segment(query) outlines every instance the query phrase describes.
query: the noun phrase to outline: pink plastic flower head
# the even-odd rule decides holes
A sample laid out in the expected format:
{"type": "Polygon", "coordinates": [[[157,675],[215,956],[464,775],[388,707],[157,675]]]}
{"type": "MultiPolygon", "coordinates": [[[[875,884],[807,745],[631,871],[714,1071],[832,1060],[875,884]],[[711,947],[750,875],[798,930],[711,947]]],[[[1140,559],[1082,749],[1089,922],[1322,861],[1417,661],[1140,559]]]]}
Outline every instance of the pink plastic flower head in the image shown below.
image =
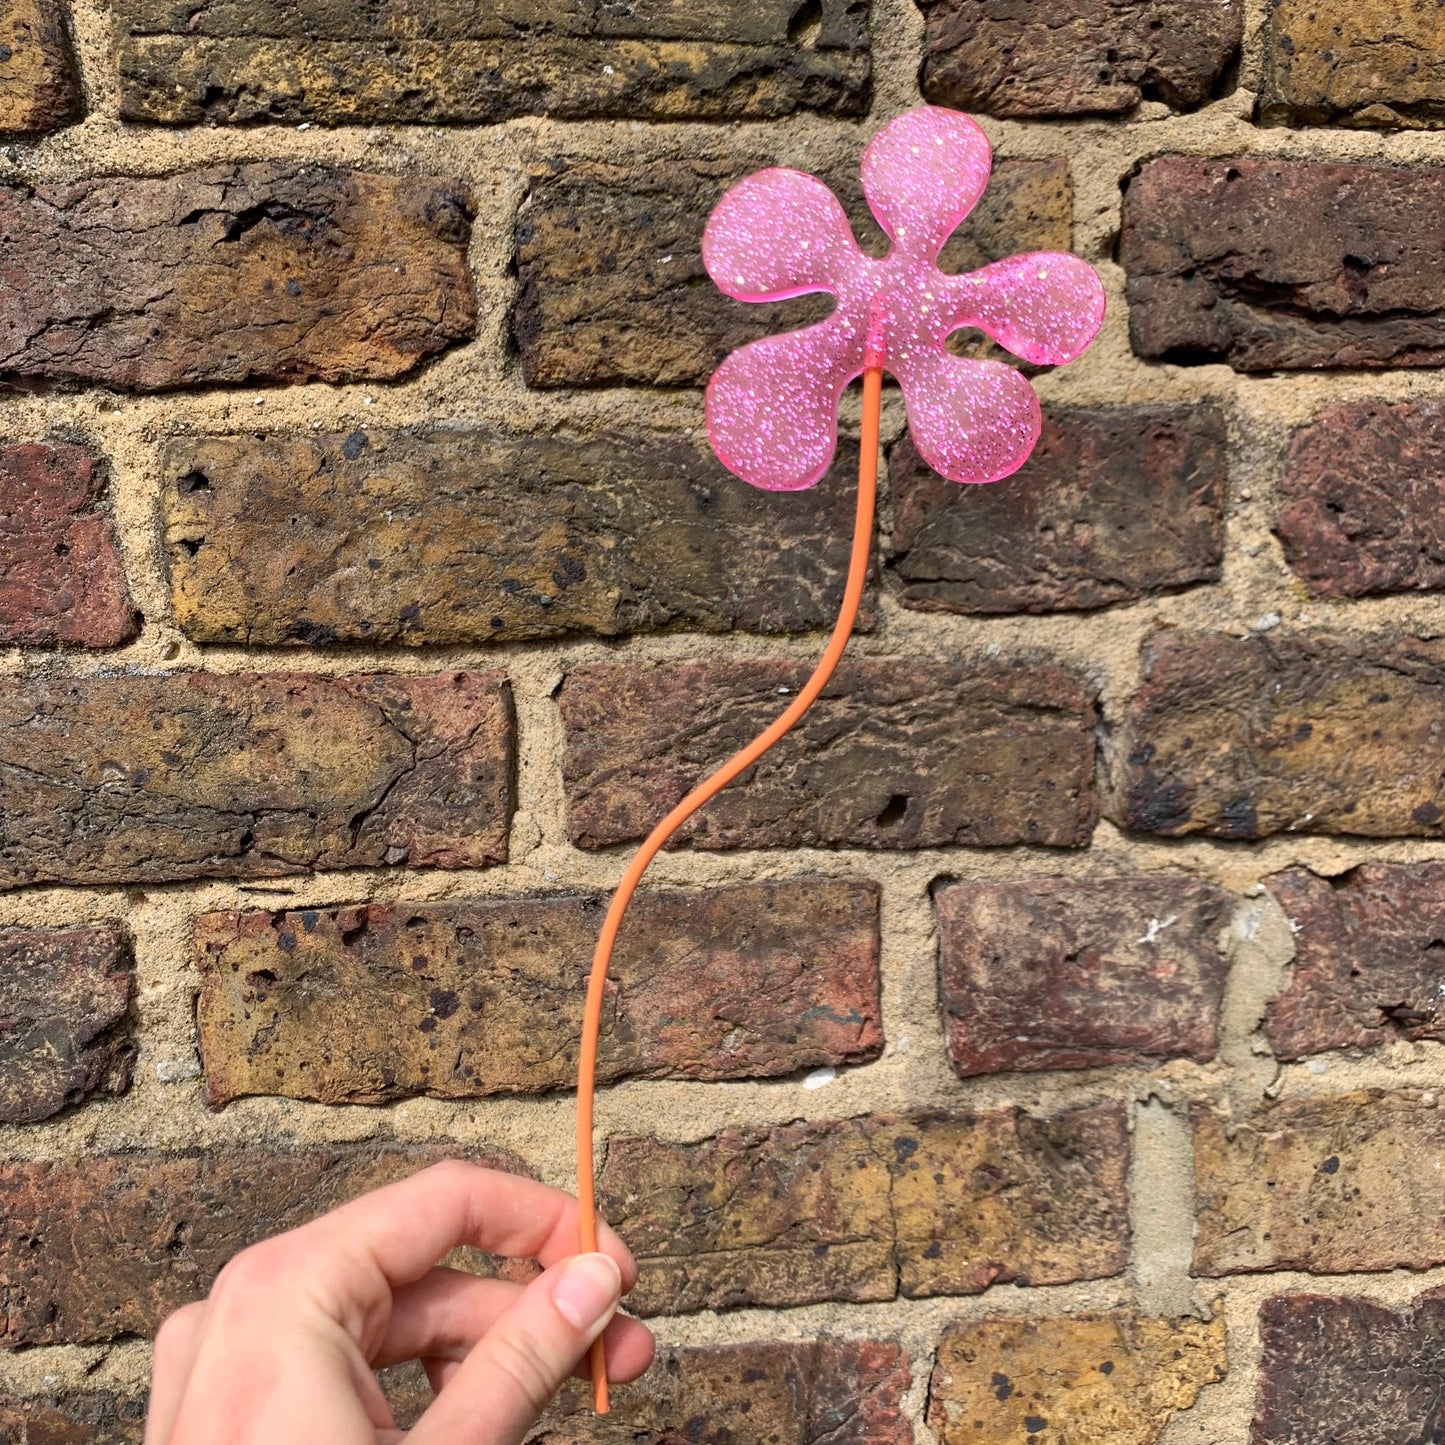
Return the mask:
{"type": "Polygon", "coordinates": [[[896,118],[873,137],[862,154],[862,183],[870,208],[893,245],[882,261],[861,252],[837,197],[815,176],[785,167],[760,170],[730,188],[707,222],[703,243],[704,266],[720,289],[736,299],[762,303],[820,291],[837,296],[835,312],[813,327],[756,341],[731,353],[711,377],[706,396],[706,422],[714,450],[728,468],[754,486],[775,490],[806,489],[824,476],[836,449],[837,406],[844,390],[867,366],[882,363],[902,387],[911,438],[928,465],[955,482],[988,482],[1007,476],[1023,465],[1039,436],[1041,418],[1035,390],[1015,369],[996,361],[959,359],[944,350],[947,337],[960,327],[976,327],[1030,364],[1060,364],[1077,358],[1097,334],[1106,306],[1102,284],[1090,265],[1066,253],[1024,253],[960,276],[946,274],[936,265],[942,245],[980,199],[991,171],[991,148],[983,132],[967,115],[924,105],[896,118]]]}

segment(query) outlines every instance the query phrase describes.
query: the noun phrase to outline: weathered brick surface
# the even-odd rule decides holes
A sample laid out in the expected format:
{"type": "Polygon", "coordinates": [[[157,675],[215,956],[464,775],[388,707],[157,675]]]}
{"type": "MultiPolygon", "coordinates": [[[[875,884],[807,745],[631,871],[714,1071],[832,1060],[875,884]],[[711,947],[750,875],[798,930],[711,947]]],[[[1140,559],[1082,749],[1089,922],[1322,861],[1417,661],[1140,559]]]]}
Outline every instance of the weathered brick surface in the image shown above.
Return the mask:
{"type": "Polygon", "coordinates": [[[908,1356],[896,1343],[871,1340],[837,1340],[826,1338],[800,1343],[773,1342],[687,1348],[662,1348],[650,1372],[635,1384],[614,1387],[611,1414],[601,1418],[592,1413],[589,1389],[579,1381],[571,1382],[531,1436],[534,1445],[632,1445],[639,1440],[686,1439],[699,1445],[727,1445],[747,1441],[765,1441],[772,1445],[910,1445],[913,1436],[901,1403],[912,1380],[908,1356]]]}
{"type": "Polygon", "coordinates": [[[26,1123],[43,1119],[94,1095],[121,1092],[129,1085],[135,1048],[127,1018],[133,980],[128,939],[118,928],[100,925],[65,929],[0,929],[0,1123],[26,1123]]]}
{"type": "Polygon", "coordinates": [[[1134,350],[1144,358],[1184,363],[1224,362],[1244,373],[1297,368],[1435,367],[1445,362],[1445,258],[1435,240],[1433,219],[1445,204],[1445,168],[1167,157],[1145,163],[1125,192],[1121,245],[1134,350]]]}
{"type": "MultiPolygon", "coordinates": [[[[563,1088],[573,1084],[586,978],[606,898],[571,896],[202,916],[196,927],[196,953],[202,981],[198,1016],[210,1101],[216,1105],[243,1094],[275,1093],[330,1102],[371,1102],[421,1092],[444,1098],[563,1088]]],[[[685,892],[648,892],[636,899],[619,940],[603,1024],[598,1073],[603,1080],[634,1076],[722,1079],[780,1075],[811,1066],[862,1062],[880,1051],[877,885],[807,880],[685,892]]]]}
{"type": "Polygon", "coordinates": [[[919,609],[985,613],[1090,609],[1196,583],[1217,581],[1221,572],[1227,429],[1221,409],[1205,405],[1046,408],[1041,440],[1024,468],[1002,485],[960,486],[930,470],[906,436],[889,455],[894,511],[892,567],[902,579],[902,604],[919,609]]]}
{"type": "Polygon", "coordinates": [[[998,1280],[1041,1285],[1114,1276],[1125,1267],[1129,1235],[1125,1191],[1130,1146],[1122,1107],[1109,1103],[1040,1118],[1012,1109],[971,1116],[886,1116],[796,1124],[765,1130],[730,1130],[697,1144],[675,1146],[647,1136],[610,1140],[599,1186],[605,1212],[638,1257],[642,1275],[628,1307],[649,1315],[752,1305],[788,1306],[827,1300],[863,1301],[979,1293],[998,1280]]]}
{"type": "Polygon", "coordinates": [[[445,0],[418,11],[401,0],[354,8],[316,0],[278,6],[270,0],[204,0],[185,9],[154,0],[124,0],[126,30],[120,57],[123,116],[172,124],[318,121],[329,124],[493,122],[531,113],[560,118],[729,119],[778,117],[804,108],[856,116],[866,109],[870,91],[869,0],[821,0],[813,25],[794,0],[695,0],[685,5],[578,5],[565,0],[445,0]]]}
{"type": "Polygon", "coordinates": [[[1441,1172],[1445,1169],[1445,1117],[1432,1095],[1362,1090],[1330,1098],[1289,1100],[1248,1119],[1231,1121],[1206,1108],[1196,1112],[1194,1151],[1198,1210],[1193,1272],[1207,1276],[1276,1270],[1340,1273],[1428,1267],[1445,1262],[1445,1222],[1439,1202],[1441,1172]]]}
{"type": "Polygon", "coordinates": [[[1292,922],[1295,952],[1285,988],[1270,1002],[1265,1024],[1272,1049],[1278,1058],[1294,1059],[1329,1049],[1367,1047],[1401,1038],[1445,1040],[1445,1017],[1437,1018],[1445,972],[1445,865],[1425,863],[1409,866],[1367,863],[1335,879],[1322,878],[1304,869],[1292,869],[1268,879],[1266,885],[1292,922]]]}
{"type": "Polygon", "coordinates": [[[76,1389],[61,1394],[30,1398],[16,1395],[0,1395],[0,1439],[11,1445],[143,1445],[146,1399],[112,1392],[76,1389]]]}
{"type": "Polygon", "coordinates": [[[765,493],[739,483],[714,459],[703,438],[658,435],[520,436],[473,429],[414,432],[355,431],[345,436],[214,437],[174,442],[166,450],[164,503],[173,605],[184,632],[201,642],[427,644],[546,638],[576,632],[615,635],[675,627],[704,631],[802,632],[828,626],[835,614],[848,564],[858,450],[845,443],[833,473],[809,492],[765,493]]]}
{"type": "Polygon", "coordinates": [[[79,381],[137,390],[252,381],[390,379],[472,334],[476,312],[467,257],[471,204],[465,192],[443,181],[275,163],[215,167],[157,179],[118,178],[0,189],[0,233],[6,237],[6,285],[0,289],[0,376],[79,381]]]}
{"type": "Polygon", "coordinates": [[[1436,0],[1272,0],[1265,32],[1265,68],[1259,99],[1259,117],[1266,122],[1312,125],[1335,124],[1389,128],[1436,128],[1445,122],[1445,48],[1436,0]]]}
{"type": "Polygon", "coordinates": [[[361,676],[168,674],[63,680],[11,679],[0,683],[0,887],[42,882],[142,882],[203,877],[268,876],[322,869],[406,863],[444,867],[484,866],[505,859],[512,798],[512,726],[509,688],[500,673],[455,672],[429,676],[361,676]]]}
{"type": "Polygon", "coordinates": [[[1232,900],[1219,889],[1188,878],[1166,875],[1079,882],[1044,880],[1017,883],[949,884],[934,891],[940,941],[940,991],[951,1062],[961,1077],[1011,1070],[1079,1069],[1115,1064],[1147,1064],[1162,1058],[1187,1057],[1206,1062],[1216,1054],[1227,961],[1221,943],[1232,900]]]}
{"type": "Polygon", "coordinates": [[[1295,435],[1278,486],[1281,504],[1276,525],[1288,561],[1312,593],[1323,596],[1351,596],[1445,587],[1445,412],[1434,402],[1400,404],[1346,403],[1331,408],[1295,435]]]}
{"type": "MultiPolygon", "coordinates": [[[[728,351],[758,337],[818,321],[832,310],[831,297],[813,296],[760,305],[743,305],[719,293],[702,268],[701,237],[710,210],[727,187],[758,166],[777,163],[767,155],[723,161],[664,161],[635,166],[560,161],[535,171],[517,219],[517,259],[520,287],[514,326],[527,385],[538,387],[624,383],[686,385],[703,384],[728,351]]],[[[977,208],[945,247],[940,260],[945,270],[962,271],[1019,251],[1070,247],[1073,197],[1067,161],[1001,162],[977,208]]],[[[826,175],[844,205],[862,245],[878,254],[887,244],[863,200],[857,172],[826,175]]]]}
{"type": "MultiPolygon", "coordinates": [[[[679,837],[701,847],[852,846],[893,849],[960,843],[998,845],[1025,842],[1064,847],[1087,844],[1097,814],[1092,777],[1095,709],[1089,685],[1077,675],[1048,664],[999,661],[957,667],[892,660],[846,661],[795,731],[680,831],[679,837]]],[[[749,741],[780,713],[808,675],[809,667],[759,659],[745,663],[578,667],[568,674],[559,696],[567,743],[563,762],[569,835],[580,847],[602,847],[644,835],[698,780],[749,741]]]]}
{"type": "Polygon", "coordinates": [[[924,55],[920,81],[924,97],[935,104],[1011,117],[1123,114],[1143,100],[1158,100],[1180,109],[1197,107],[1215,94],[1237,56],[1243,32],[1243,9],[1231,0],[1034,0],[1022,7],[1009,0],[914,0],[925,17],[924,55]]]}
{"type": "Polygon", "coordinates": [[[1162,632],[1145,641],[1140,682],[1118,740],[1110,814],[1127,828],[1170,836],[1200,833],[1229,838],[1258,838],[1281,832],[1436,837],[1445,833],[1445,783],[1437,766],[1440,734],[1445,725],[1445,645],[1402,635],[1363,639],[1268,634],[1239,639],[1222,635],[1162,632]]]}
{"type": "Polygon", "coordinates": [[[1201,1388],[1224,1378],[1227,1368],[1224,1320],[1156,1319],[1130,1311],[1054,1318],[1001,1318],[951,1325],[942,1336],[930,1384],[928,1422],[942,1445],[1011,1445],[1034,1436],[1082,1445],[1155,1445],[1173,1414],[1193,1407],[1201,1388]]]}
{"type": "Polygon", "coordinates": [[[0,0],[0,134],[33,133],[53,130],[75,116],[79,102],[79,84],[60,0],[0,0]]]}
{"type": "Polygon", "coordinates": [[[1260,1307],[1261,1381],[1250,1439],[1253,1445],[1303,1445],[1306,1441],[1328,1439],[1331,1445],[1415,1445],[1438,1434],[1441,1422],[1442,1354],[1445,1350],[1445,1296],[1438,1290],[1423,1294],[1399,1311],[1366,1299],[1301,1293],[1271,1297],[1260,1307]]]}
{"type": "Polygon", "coordinates": [[[106,488],[106,469],[90,453],[75,444],[30,444],[0,446],[0,645],[43,646],[66,644],[95,647],[115,646],[135,634],[135,618],[130,608],[126,580],[113,526],[99,505],[106,488]]]}
{"type": "MultiPolygon", "coordinates": [[[[369,1141],[299,1150],[215,1148],[200,1154],[134,1153],[0,1164],[0,1207],[7,1224],[0,1236],[0,1282],[8,1305],[0,1320],[0,1348],[105,1340],[128,1334],[152,1334],[165,1314],[207,1292],[214,1277],[234,1253],[266,1236],[296,1226],[368,1190],[393,1182],[445,1157],[464,1156],[487,1166],[522,1172],[517,1161],[506,1155],[369,1141]]],[[[471,1268],[492,1269],[487,1257],[472,1253],[471,1268]]]]}

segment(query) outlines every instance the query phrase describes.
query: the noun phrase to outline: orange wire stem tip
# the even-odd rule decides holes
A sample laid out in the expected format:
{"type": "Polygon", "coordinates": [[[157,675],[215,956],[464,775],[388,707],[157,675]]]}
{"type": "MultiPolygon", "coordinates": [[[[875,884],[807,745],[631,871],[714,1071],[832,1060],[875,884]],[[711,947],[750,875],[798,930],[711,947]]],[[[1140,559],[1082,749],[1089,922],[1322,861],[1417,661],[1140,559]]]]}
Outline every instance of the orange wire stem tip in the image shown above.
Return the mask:
{"type": "MultiPolygon", "coordinates": [[[[609,966],[621,922],[640,881],[651,861],[682,824],[786,735],[805,714],[836,670],[856,621],[870,560],[875,516],[883,353],[881,317],[870,317],[866,371],[864,375],[857,506],[849,569],[842,602],[828,645],[814,671],[788,708],[760,735],[688,793],[649,834],[630,863],[611,900],[598,940],[588,981],[578,1066],[577,1113],[577,1170],[580,1252],[594,1252],[598,1241],[593,1152],[595,1077],[601,1015],[609,966]]],[[[598,1337],[588,1354],[595,1411],[605,1414],[609,1408],[604,1342],[598,1337]]]]}

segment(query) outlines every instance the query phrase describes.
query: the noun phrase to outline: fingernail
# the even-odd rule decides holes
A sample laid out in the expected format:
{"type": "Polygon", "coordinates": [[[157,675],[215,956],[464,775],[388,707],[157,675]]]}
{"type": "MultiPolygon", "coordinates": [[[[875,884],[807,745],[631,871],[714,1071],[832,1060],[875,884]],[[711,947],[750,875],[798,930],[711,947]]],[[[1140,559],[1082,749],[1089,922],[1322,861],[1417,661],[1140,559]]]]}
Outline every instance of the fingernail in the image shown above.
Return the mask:
{"type": "Polygon", "coordinates": [[[589,1330],[615,1310],[620,1297],[621,1277],[617,1264],[607,1255],[593,1253],[578,1256],[567,1264],[553,1290],[554,1302],[560,1314],[579,1331],[589,1330]]]}

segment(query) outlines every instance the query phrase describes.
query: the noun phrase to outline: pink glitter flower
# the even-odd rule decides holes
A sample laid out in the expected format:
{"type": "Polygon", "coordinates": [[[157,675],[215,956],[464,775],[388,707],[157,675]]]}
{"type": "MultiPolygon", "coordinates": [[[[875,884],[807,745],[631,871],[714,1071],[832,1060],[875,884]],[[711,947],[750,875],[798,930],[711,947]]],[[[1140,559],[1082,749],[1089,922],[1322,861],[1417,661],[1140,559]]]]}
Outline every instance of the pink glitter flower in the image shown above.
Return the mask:
{"type": "Polygon", "coordinates": [[[931,468],[958,482],[993,482],[1019,469],[1036,443],[1041,425],[1038,400],[1028,380],[1002,362],[953,358],[943,344],[960,327],[977,327],[1026,362],[1054,365],[1076,359],[1098,333],[1106,299],[1093,267],[1067,253],[1024,253],[962,275],[945,274],[936,263],[943,244],[983,194],[991,168],[991,148],[982,130],[965,114],[925,105],[896,118],[873,137],[861,156],[862,183],[871,211],[893,244],[880,261],[861,252],[839,201],[820,180],[802,171],[771,167],[745,178],[724,194],[707,223],[703,244],[704,266],[721,290],[738,300],[763,302],[823,291],[837,296],[835,312],[813,327],[752,342],[729,355],[712,377],[706,393],[706,420],[714,450],[728,468],[752,485],[774,490],[806,489],[823,477],[835,452],[838,403],[846,386],[879,358],[901,385],[912,441],[931,468]]]}

